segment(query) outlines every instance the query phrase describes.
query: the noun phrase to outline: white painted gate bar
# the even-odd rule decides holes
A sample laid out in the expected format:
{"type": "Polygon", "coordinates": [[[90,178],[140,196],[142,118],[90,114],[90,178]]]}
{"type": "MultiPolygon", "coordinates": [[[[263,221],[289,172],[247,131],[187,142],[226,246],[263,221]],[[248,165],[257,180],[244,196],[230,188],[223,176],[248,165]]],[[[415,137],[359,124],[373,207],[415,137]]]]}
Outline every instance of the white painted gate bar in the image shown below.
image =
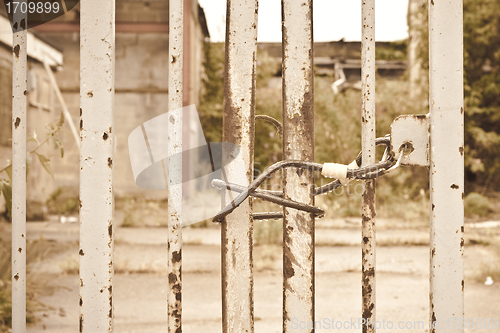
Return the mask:
{"type": "MultiPolygon", "coordinates": [[[[313,13],[312,0],[290,0],[282,1],[283,71],[283,160],[293,160],[314,161],[314,77],[313,54],[313,28],[312,23],[313,13]]],[[[314,229],[315,214],[284,207],[283,215],[283,332],[311,332],[315,329],[294,329],[293,322],[314,322],[315,310],[314,304],[315,286],[314,282],[315,274],[314,229]]],[[[292,168],[284,171],[284,197],[306,204],[314,205],[313,186],[313,171],[309,170],[292,168]]]]}
{"type": "Polygon", "coordinates": [[[26,96],[27,92],[27,15],[20,12],[14,12],[13,23],[14,30],[13,37],[13,49],[12,112],[12,333],[26,333],[26,162],[27,100],[26,96]]]}
{"type": "Polygon", "coordinates": [[[167,127],[167,155],[173,157],[168,159],[167,166],[163,165],[166,176],[168,195],[168,257],[167,262],[168,274],[167,309],[168,333],[182,333],[182,278],[181,274],[182,262],[182,159],[182,144],[183,114],[182,110],[183,94],[183,65],[184,17],[184,0],[169,0],[169,74],[168,82],[169,102],[168,106],[169,114],[169,119],[167,127]]]}
{"type": "MultiPolygon", "coordinates": [[[[362,152],[362,166],[374,165],[376,159],[375,152],[375,78],[376,71],[375,64],[375,0],[362,0],[362,37],[361,41],[362,47],[361,59],[362,65],[361,72],[362,92],[361,136],[362,152]]],[[[364,189],[362,199],[362,317],[365,321],[362,332],[375,332],[376,309],[375,272],[376,259],[375,254],[376,239],[375,238],[375,179],[364,180],[364,189]]]]}
{"type": "Polygon", "coordinates": [[[114,207],[113,186],[114,132],[113,128],[115,80],[115,0],[86,0],[81,2],[80,51],[80,136],[81,140],[80,161],[80,304],[79,331],[88,333],[113,332],[113,215],[114,207]]]}
{"type": "Polygon", "coordinates": [[[463,207],[464,185],[464,141],[463,66],[463,0],[453,0],[445,1],[429,0],[429,41],[430,109],[431,139],[430,194],[431,198],[430,237],[430,322],[440,321],[439,327],[430,327],[430,332],[464,332],[460,325],[446,325],[447,320],[451,323],[455,317],[460,324],[464,314],[464,268],[463,253],[464,211],[463,207]]]}
{"type": "MultiPolygon", "coordinates": [[[[235,144],[240,147],[239,157],[231,163],[225,163],[232,159],[229,151],[224,151],[223,156],[224,174],[227,181],[240,184],[249,184],[253,178],[255,100],[258,0],[227,0],[227,8],[226,53],[223,130],[223,141],[235,144]]],[[[245,201],[222,221],[221,249],[222,271],[222,325],[224,333],[241,332],[254,332],[253,266],[253,231],[252,202],[250,198],[245,201]]],[[[233,198],[230,191],[224,191],[223,206],[230,203],[233,198]]]]}

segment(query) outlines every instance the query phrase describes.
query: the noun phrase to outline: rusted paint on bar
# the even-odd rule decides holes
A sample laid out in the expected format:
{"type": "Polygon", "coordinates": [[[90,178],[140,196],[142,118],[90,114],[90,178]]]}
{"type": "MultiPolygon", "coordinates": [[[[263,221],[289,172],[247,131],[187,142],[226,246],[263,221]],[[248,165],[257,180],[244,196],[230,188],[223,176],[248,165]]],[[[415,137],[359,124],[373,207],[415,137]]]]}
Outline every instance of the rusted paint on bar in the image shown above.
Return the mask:
{"type": "MultiPolygon", "coordinates": [[[[362,125],[362,166],[371,165],[375,163],[375,47],[375,0],[362,0],[362,53],[361,57],[362,65],[362,115],[361,119],[362,125]]],[[[364,190],[362,200],[362,310],[362,316],[365,320],[362,331],[365,332],[375,332],[376,309],[375,295],[375,247],[376,243],[375,238],[375,180],[366,180],[364,183],[364,190]]]]}
{"type": "Polygon", "coordinates": [[[169,23],[170,27],[169,36],[169,106],[169,119],[167,129],[168,136],[167,148],[168,156],[178,156],[168,159],[166,167],[168,196],[168,281],[167,302],[168,333],[182,333],[182,277],[181,273],[182,261],[182,156],[183,113],[182,111],[183,101],[183,91],[184,18],[184,0],[169,0],[169,23]]]}
{"type": "Polygon", "coordinates": [[[12,103],[12,333],[26,333],[26,153],[26,147],[27,103],[26,99],[27,79],[27,45],[26,14],[14,14],[14,27],[18,27],[13,36],[13,69],[12,92],[13,96],[12,103]]]}
{"type": "MultiPolygon", "coordinates": [[[[463,120],[463,9],[462,0],[438,1],[431,1],[429,3],[429,21],[430,55],[429,60],[430,92],[431,155],[430,178],[431,192],[430,247],[430,320],[441,323],[464,317],[463,279],[464,275],[463,247],[464,243],[463,235],[464,217],[463,203],[464,183],[464,160],[463,153],[464,135],[463,120]]],[[[430,328],[430,332],[464,332],[463,328],[437,324],[430,328]]]]}
{"type": "MultiPolygon", "coordinates": [[[[314,99],[313,95],[314,81],[313,55],[312,0],[282,1],[283,61],[283,155],[285,160],[291,159],[295,160],[314,161],[314,99]]],[[[283,236],[283,332],[314,332],[312,328],[296,330],[291,320],[301,322],[314,322],[315,309],[314,304],[314,265],[315,261],[314,250],[314,215],[310,213],[284,207],[283,236]]],[[[284,178],[283,182],[285,198],[308,204],[314,205],[313,188],[313,171],[293,168],[284,171],[284,178]]]]}
{"type": "Polygon", "coordinates": [[[80,132],[81,145],[80,154],[80,307],[79,329],[81,333],[113,332],[113,212],[114,208],[113,185],[114,133],[113,129],[115,72],[115,0],[86,0],[81,3],[80,61],[80,101],[81,109],[80,132]],[[105,132],[107,137],[103,138],[105,132]]]}
{"type": "MultiPolygon", "coordinates": [[[[230,152],[224,150],[223,159],[224,171],[226,180],[243,185],[249,184],[253,177],[254,131],[257,35],[258,0],[227,0],[225,88],[225,100],[223,124],[223,141],[233,143],[240,147],[239,157],[228,164],[224,160],[231,160],[230,152]]],[[[222,223],[222,320],[223,332],[227,333],[238,332],[254,332],[253,279],[253,257],[252,253],[253,241],[252,203],[250,197],[224,219],[222,223]]],[[[230,192],[225,191],[223,201],[224,206],[229,203],[233,197],[230,192]]]]}

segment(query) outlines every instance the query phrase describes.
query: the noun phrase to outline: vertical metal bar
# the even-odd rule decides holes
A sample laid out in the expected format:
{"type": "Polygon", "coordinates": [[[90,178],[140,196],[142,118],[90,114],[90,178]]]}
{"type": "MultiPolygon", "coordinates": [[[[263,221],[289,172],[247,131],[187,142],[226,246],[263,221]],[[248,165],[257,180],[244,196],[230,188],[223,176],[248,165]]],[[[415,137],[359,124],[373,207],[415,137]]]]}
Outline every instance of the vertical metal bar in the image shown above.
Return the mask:
{"type": "Polygon", "coordinates": [[[429,11],[430,60],[429,64],[430,84],[431,163],[430,172],[431,198],[430,241],[430,321],[440,323],[430,327],[430,332],[463,332],[464,328],[445,324],[456,318],[460,321],[464,314],[464,272],[463,249],[464,213],[463,206],[464,184],[464,154],[463,75],[463,0],[439,1],[429,0],[429,11]]]}
{"type": "MultiPolygon", "coordinates": [[[[362,52],[361,56],[362,66],[362,115],[361,119],[362,125],[362,166],[371,165],[375,163],[375,51],[375,0],[362,0],[362,52]]],[[[362,198],[362,317],[365,321],[362,332],[375,332],[376,309],[375,274],[375,247],[376,243],[375,236],[375,180],[367,180],[363,183],[365,187],[362,198]]]]}
{"type": "MultiPolygon", "coordinates": [[[[284,160],[295,160],[314,161],[314,103],[313,32],[312,21],[313,13],[312,0],[292,0],[282,1],[283,63],[283,150],[284,160]]],[[[314,304],[314,264],[315,260],[314,243],[314,215],[310,213],[284,207],[283,237],[283,332],[295,331],[292,322],[314,322],[315,309],[314,304]]],[[[286,198],[313,205],[315,200],[312,194],[313,186],[313,170],[291,169],[284,172],[284,194],[286,198]]],[[[308,328],[299,332],[311,332],[315,329],[308,328]]]]}
{"type": "Polygon", "coordinates": [[[14,31],[13,38],[13,71],[12,92],[13,96],[12,103],[12,225],[12,333],[26,333],[26,153],[27,102],[26,98],[27,80],[27,15],[20,12],[14,13],[13,22],[14,31]]]}
{"type": "Polygon", "coordinates": [[[421,85],[419,84],[422,77],[422,61],[418,54],[422,41],[422,34],[421,30],[424,23],[424,16],[421,9],[426,5],[427,0],[409,0],[407,18],[409,31],[408,32],[408,62],[409,84],[409,94],[410,98],[418,97],[421,93],[421,85]]]}
{"type": "MultiPolygon", "coordinates": [[[[257,26],[258,0],[227,0],[226,37],[225,98],[223,125],[223,141],[233,143],[240,147],[239,158],[228,164],[222,162],[225,166],[226,180],[244,185],[248,184],[253,178],[254,132],[256,72],[257,26]]],[[[227,333],[236,332],[254,332],[253,279],[253,257],[252,253],[253,241],[252,201],[248,199],[226,217],[222,224],[222,320],[223,332],[227,333]]],[[[224,193],[224,205],[231,202],[231,193],[224,193]]],[[[229,152],[224,152],[223,159],[230,160],[229,152]]]]}
{"type": "Polygon", "coordinates": [[[167,295],[167,305],[168,333],[178,333],[182,331],[182,277],[181,273],[182,261],[182,156],[183,111],[182,113],[183,95],[190,92],[183,92],[183,77],[184,27],[184,0],[169,0],[169,7],[169,96],[169,120],[167,128],[168,137],[167,150],[169,158],[167,162],[168,218],[168,275],[169,289],[167,295]]]}
{"type": "Polygon", "coordinates": [[[85,0],[81,4],[80,57],[80,137],[81,141],[80,158],[80,306],[79,332],[113,332],[113,304],[112,300],[113,278],[113,214],[114,208],[113,185],[114,132],[113,127],[115,79],[115,0],[85,0]]]}

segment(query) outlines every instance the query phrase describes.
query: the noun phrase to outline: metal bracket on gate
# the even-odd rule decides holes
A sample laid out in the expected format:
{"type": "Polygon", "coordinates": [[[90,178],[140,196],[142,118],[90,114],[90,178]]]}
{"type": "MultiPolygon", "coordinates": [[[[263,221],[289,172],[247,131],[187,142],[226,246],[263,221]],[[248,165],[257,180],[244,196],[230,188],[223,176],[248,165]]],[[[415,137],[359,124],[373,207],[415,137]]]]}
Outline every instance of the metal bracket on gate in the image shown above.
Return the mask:
{"type": "Polygon", "coordinates": [[[404,154],[401,160],[401,165],[412,166],[429,166],[429,146],[430,142],[429,129],[429,115],[403,115],[396,118],[391,125],[391,132],[390,136],[391,140],[390,148],[390,152],[395,160],[399,160],[400,154],[404,154]],[[404,146],[406,149],[406,154],[399,148],[404,146]]]}

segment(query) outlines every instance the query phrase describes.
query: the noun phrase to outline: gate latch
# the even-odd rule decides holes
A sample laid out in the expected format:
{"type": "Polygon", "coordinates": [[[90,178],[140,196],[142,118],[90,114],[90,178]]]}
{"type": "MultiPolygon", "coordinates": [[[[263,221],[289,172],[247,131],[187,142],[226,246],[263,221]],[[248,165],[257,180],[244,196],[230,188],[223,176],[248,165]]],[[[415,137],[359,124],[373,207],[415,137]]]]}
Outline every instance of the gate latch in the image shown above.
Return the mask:
{"type": "Polygon", "coordinates": [[[430,124],[429,119],[429,114],[425,115],[403,115],[396,118],[391,125],[391,132],[390,136],[391,140],[390,148],[390,152],[394,159],[398,161],[400,154],[404,154],[401,160],[401,165],[412,166],[429,166],[429,149],[430,141],[429,128],[430,124]],[[404,151],[400,147],[405,147],[404,151]]]}

